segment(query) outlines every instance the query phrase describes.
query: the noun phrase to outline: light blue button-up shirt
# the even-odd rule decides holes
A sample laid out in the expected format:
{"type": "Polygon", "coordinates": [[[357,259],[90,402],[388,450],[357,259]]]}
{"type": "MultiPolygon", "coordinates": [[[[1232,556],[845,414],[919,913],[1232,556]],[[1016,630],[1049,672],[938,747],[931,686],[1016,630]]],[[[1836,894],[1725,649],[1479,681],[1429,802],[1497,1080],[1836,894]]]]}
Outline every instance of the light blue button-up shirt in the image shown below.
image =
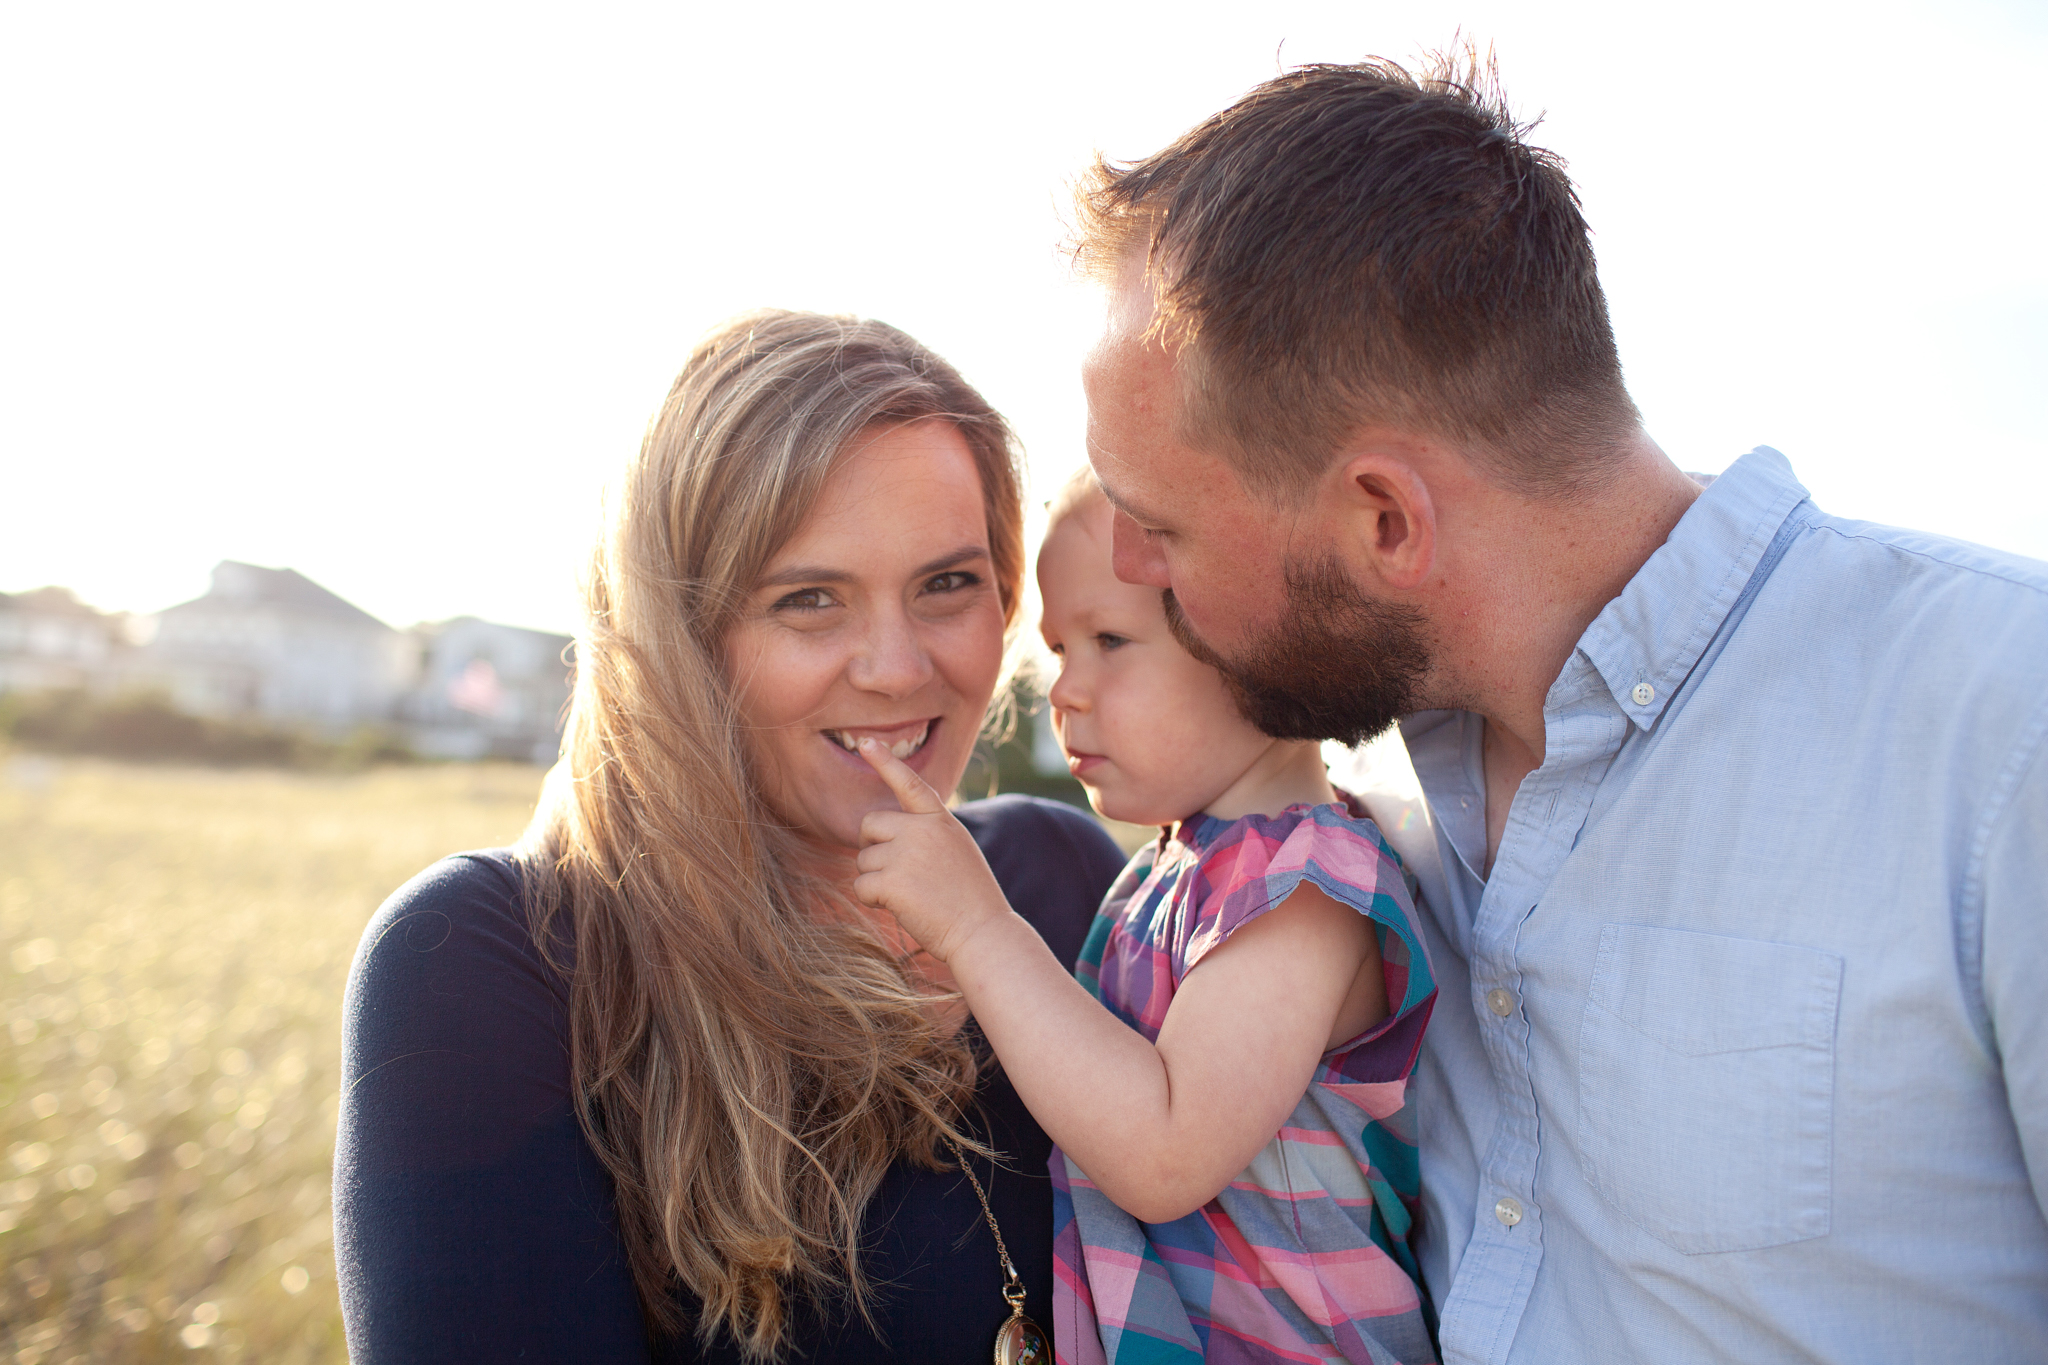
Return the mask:
{"type": "Polygon", "coordinates": [[[1584,636],[1545,699],[1545,760],[1518,788],[1490,877],[1486,875],[1481,719],[1465,712],[1424,713],[1401,727],[1427,804],[1420,877],[1426,939],[1443,989],[1416,1075],[1424,1196],[1420,1251],[1448,1365],[1575,1361],[2048,1361],[2048,599],[2048,565],[1920,534],[1820,514],[1778,452],[1759,448],[1715,482],[1584,636]]]}

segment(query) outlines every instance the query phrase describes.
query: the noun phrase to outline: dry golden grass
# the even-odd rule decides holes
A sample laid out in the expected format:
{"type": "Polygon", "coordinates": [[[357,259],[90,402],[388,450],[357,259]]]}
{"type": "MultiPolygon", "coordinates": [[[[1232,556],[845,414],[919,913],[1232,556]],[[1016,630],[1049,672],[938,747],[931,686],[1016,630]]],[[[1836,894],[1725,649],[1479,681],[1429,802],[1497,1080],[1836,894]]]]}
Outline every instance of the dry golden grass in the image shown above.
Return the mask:
{"type": "Polygon", "coordinates": [[[28,1365],[171,1360],[342,1361],[346,1355],[335,1292],[329,1201],[342,990],[359,932],[384,895],[448,851],[505,843],[520,831],[539,787],[539,769],[509,766],[382,769],[351,777],[157,768],[0,754],[0,1359],[28,1365]]]}

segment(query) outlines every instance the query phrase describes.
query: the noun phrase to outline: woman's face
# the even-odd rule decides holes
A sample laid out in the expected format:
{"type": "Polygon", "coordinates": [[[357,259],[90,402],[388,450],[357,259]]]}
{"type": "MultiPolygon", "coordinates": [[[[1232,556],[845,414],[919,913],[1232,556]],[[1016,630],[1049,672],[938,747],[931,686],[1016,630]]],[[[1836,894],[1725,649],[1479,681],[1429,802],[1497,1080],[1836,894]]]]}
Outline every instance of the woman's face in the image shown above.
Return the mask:
{"type": "Polygon", "coordinates": [[[943,796],[950,795],[965,767],[1000,670],[1004,616],[993,575],[979,475],[972,453],[957,428],[942,420],[869,428],[850,442],[806,522],[769,562],[726,642],[725,658],[748,732],[750,755],[767,799],[781,816],[821,843],[855,850],[862,818],[873,809],[895,809],[895,799],[851,745],[871,734],[887,744],[943,796]]]}

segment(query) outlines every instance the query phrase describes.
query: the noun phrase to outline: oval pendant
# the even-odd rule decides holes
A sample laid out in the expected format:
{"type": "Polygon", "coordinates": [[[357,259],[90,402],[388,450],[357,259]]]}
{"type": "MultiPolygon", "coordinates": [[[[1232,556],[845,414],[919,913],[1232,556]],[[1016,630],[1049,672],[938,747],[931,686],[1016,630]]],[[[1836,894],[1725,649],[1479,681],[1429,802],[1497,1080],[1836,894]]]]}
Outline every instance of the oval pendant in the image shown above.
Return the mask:
{"type": "Polygon", "coordinates": [[[1035,1322],[1019,1310],[1000,1329],[996,1338],[993,1356],[995,1365],[1052,1365],[1053,1355],[1047,1337],[1035,1322]]]}

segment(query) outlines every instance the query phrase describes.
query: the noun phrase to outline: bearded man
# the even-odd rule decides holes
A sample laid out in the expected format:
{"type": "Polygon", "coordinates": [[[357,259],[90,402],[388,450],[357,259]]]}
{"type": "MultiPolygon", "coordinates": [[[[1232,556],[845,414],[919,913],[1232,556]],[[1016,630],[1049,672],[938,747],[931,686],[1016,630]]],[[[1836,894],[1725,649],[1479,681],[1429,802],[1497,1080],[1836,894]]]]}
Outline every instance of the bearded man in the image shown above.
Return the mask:
{"type": "Polygon", "coordinates": [[[1109,326],[1086,365],[1091,462],[1115,507],[1118,575],[1163,589],[1182,640],[1233,678],[1253,719],[1276,737],[1362,740],[1398,719],[1429,817],[1410,844],[1441,996],[1416,1076],[1424,1198],[1416,1242],[1447,1362],[2048,1360],[2048,565],[1928,535],[1841,520],[1817,510],[1780,453],[1758,447],[1703,490],[1648,437],[1625,390],[1586,227],[1560,161],[1530,145],[1483,73],[1374,64],[1292,71],[1135,165],[1099,165],[1082,189],[1080,261],[1108,287],[1109,326]]]}

